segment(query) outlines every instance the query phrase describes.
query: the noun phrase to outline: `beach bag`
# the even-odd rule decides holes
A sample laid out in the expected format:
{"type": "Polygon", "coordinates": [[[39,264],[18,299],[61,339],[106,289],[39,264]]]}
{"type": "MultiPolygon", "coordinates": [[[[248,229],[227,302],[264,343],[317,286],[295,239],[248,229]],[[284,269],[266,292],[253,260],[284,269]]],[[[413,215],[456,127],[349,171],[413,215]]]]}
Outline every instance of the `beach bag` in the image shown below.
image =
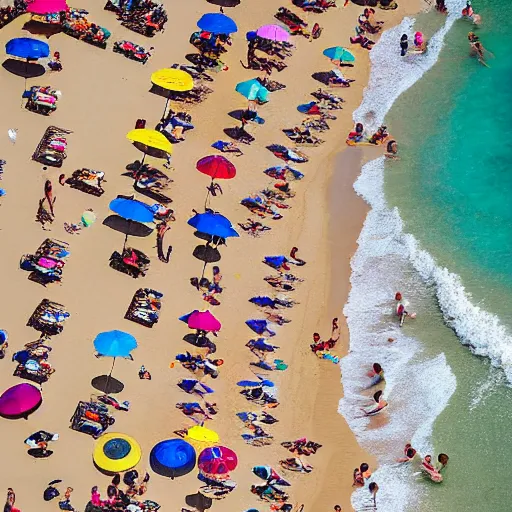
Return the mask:
{"type": "Polygon", "coordinates": [[[137,119],[135,126],[135,129],[144,129],[146,125],[146,120],[144,119],[137,119]]]}

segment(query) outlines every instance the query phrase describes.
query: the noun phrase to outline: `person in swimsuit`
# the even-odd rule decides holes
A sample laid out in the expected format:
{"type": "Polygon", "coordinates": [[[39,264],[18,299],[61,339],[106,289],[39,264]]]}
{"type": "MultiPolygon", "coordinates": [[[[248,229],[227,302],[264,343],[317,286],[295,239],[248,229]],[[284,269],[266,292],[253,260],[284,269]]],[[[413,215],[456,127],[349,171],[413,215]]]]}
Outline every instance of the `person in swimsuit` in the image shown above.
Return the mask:
{"type": "Polygon", "coordinates": [[[373,396],[375,403],[368,407],[360,409],[368,416],[378,414],[383,409],[388,406],[387,400],[386,402],[383,397],[383,392],[379,389],[373,396]]]}
{"type": "Polygon", "coordinates": [[[376,495],[379,489],[379,488],[376,482],[371,482],[369,486],[369,490],[371,494],[373,497],[374,506],[376,509],[376,495]]]}
{"type": "Polygon", "coordinates": [[[404,452],[404,457],[400,458],[399,458],[397,462],[403,463],[404,462],[409,462],[413,460],[417,453],[417,451],[412,447],[413,446],[409,443],[405,445],[404,452]]]}
{"type": "Polygon", "coordinates": [[[445,0],[436,0],[436,9],[440,12],[445,14],[448,12],[445,4],[445,0]]]}
{"type": "Polygon", "coordinates": [[[392,139],[394,140],[388,141],[386,149],[386,157],[392,159],[396,159],[399,157],[397,156],[398,150],[396,140],[392,139]]]}
{"type": "Polygon", "coordinates": [[[380,383],[385,381],[384,375],[384,371],[379,363],[373,363],[372,368],[368,375],[370,377],[371,381],[370,387],[372,387],[380,383]]]}
{"type": "Polygon", "coordinates": [[[480,41],[478,36],[477,36],[472,32],[468,32],[468,40],[470,44],[470,48],[472,53],[476,55],[480,63],[486,65],[485,60],[484,52],[486,51],[480,41]]]}
{"type": "Polygon", "coordinates": [[[368,480],[371,476],[372,474],[367,463],[362,463],[359,468],[362,476],[363,476],[364,480],[368,480]]]}
{"type": "Polygon", "coordinates": [[[363,487],[364,485],[364,478],[359,468],[355,468],[353,472],[353,487],[363,487]]]}
{"type": "Polygon", "coordinates": [[[401,55],[403,57],[407,54],[408,48],[408,36],[405,34],[404,33],[401,37],[400,41],[401,55]]]}
{"type": "Polygon", "coordinates": [[[362,142],[364,135],[364,127],[362,123],[357,123],[354,130],[349,133],[346,142],[348,143],[347,144],[351,145],[362,142]]]}

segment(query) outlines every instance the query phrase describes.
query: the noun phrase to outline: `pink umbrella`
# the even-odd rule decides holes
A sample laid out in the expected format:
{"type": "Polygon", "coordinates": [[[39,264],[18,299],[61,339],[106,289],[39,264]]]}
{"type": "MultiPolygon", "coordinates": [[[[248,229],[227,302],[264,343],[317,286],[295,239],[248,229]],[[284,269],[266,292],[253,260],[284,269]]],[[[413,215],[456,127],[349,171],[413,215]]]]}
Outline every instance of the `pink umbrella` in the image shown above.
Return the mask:
{"type": "Polygon", "coordinates": [[[289,40],[290,34],[286,30],[281,27],[277,25],[264,25],[257,30],[257,35],[262,38],[280,42],[284,42],[289,40]]]}
{"type": "Polygon", "coordinates": [[[6,390],[0,397],[0,415],[7,417],[12,417],[23,416],[36,408],[42,401],[42,396],[40,390],[31,384],[27,383],[20,383],[6,390]]]}
{"type": "Polygon", "coordinates": [[[234,451],[226,447],[220,446],[210,447],[203,450],[198,457],[198,468],[205,473],[216,475],[228,474],[228,473],[236,468],[238,463],[237,456],[234,451]]]}
{"type": "Polygon", "coordinates": [[[210,311],[206,311],[202,312],[198,311],[193,311],[195,312],[191,313],[188,319],[188,328],[204,331],[219,331],[221,328],[221,323],[212,315],[210,311]]]}
{"type": "Polygon", "coordinates": [[[44,14],[57,13],[63,11],[68,11],[68,6],[65,0],[33,0],[28,3],[27,12],[35,14],[44,14]]]}

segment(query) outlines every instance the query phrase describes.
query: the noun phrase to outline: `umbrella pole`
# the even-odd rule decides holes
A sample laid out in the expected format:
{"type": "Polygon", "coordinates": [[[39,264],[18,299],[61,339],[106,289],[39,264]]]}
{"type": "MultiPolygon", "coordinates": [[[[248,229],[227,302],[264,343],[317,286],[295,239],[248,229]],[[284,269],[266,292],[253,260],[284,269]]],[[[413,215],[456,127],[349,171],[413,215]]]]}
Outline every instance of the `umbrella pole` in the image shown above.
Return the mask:
{"type": "Polygon", "coordinates": [[[205,203],[204,207],[205,211],[207,210],[207,206],[209,198],[214,182],[214,178],[212,178],[211,181],[210,187],[207,187],[207,194],[205,199],[205,203]]]}
{"type": "Polygon", "coordinates": [[[111,378],[112,373],[115,365],[116,358],[114,357],[110,372],[109,373],[107,377],[107,379],[105,389],[105,393],[108,394],[109,390],[109,386],[111,378]]]}
{"type": "Polygon", "coordinates": [[[204,277],[205,271],[207,263],[205,260],[202,271],[201,278],[202,280],[204,277]]]}
{"type": "Polygon", "coordinates": [[[162,117],[162,122],[164,121],[166,114],[170,99],[171,98],[167,98],[166,101],[164,108],[163,114],[162,117]]]}
{"type": "Polygon", "coordinates": [[[132,221],[130,220],[128,220],[128,232],[126,233],[125,234],[125,238],[123,246],[123,253],[125,250],[126,246],[129,234],[128,236],[128,233],[129,233],[131,229],[131,225],[132,221]]]}

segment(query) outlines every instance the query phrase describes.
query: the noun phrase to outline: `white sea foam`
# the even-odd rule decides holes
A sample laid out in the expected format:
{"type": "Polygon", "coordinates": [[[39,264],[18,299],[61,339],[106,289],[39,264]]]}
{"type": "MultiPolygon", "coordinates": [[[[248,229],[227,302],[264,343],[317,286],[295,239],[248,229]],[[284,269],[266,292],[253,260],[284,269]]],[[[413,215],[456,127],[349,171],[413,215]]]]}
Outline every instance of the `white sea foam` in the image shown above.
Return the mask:
{"type": "MultiPolygon", "coordinates": [[[[371,208],[358,241],[359,247],[352,261],[351,292],[345,310],[350,331],[350,353],[341,362],[345,396],[340,402],[340,410],[364,447],[377,456],[380,467],[373,476],[379,484],[379,510],[398,512],[418,509],[422,488],[413,489],[413,469],[393,462],[400,456],[405,442],[411,441],[422,454],[432,450],[430,438],[435,420],[445,407],[456,388],[456,382],[443,354],[433,358],[422,356],[422,348],[419,341],[400,332],[392,313],[394,292],[398,289],[426,286],[419,279],[427,277],[425,272],[411,273],[411,261],[418,270],[419,262],[427,260],[428,255],[419,249],[413,238],[403,233],[403,226],[398,211],[387,206],[384,194],[384,157],[365,165],[355,185],[356,190],[369,204],[371,208]],[[369,383],[362,370],[378,360],[386,371],[385,395],[390,404],[385,413],[369,421],[359,410],[370,400],[372,391],[363,389],[369,383]],[[387,338],[398,338],[397,342],[390,344],[387,338]]],[[[445,24],[429,41],[429,49],[426,54],[400,57],[398,44],[402,33],[413,34],[414,20],[406,17],[400,25],[384,33],[371,52],[372,72],[361,106],[354,112],[354,120],[362,122],[369,131],[383,123],[385,116],[397,98],[423,76],[437,61],[446,35],[462,9],[462,0],[447,0],[447,5],[450,12],[445,24]]],[[[352,501],[355,510],[365,510],[369,504],[369,494],[367,488],[354,492],[352,501]]],[[[428,278],[436,275],[433,259],[428,278]]]]}

